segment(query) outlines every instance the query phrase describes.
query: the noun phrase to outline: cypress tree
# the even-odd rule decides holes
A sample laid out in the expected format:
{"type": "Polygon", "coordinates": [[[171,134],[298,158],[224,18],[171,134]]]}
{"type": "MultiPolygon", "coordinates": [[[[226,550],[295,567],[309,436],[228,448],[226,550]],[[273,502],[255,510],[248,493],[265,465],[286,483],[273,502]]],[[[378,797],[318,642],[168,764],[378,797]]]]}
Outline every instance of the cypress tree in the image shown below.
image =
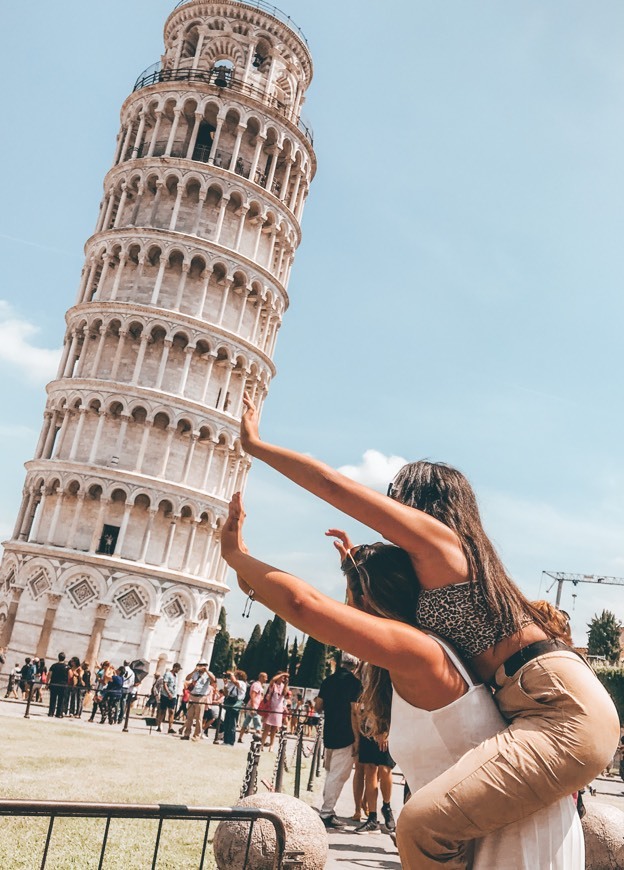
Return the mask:
{"type": "Polygon", "coordinates": [[[290,652],[288,667],[289,677],[289,682],[292,684],[296,684],[297,671],[299,664],[299,656],[297,639],[296,636],[290,652]]]}
{"type": "Polygon", "coordinates": [[[255,668],[251,667],[251,672],[257,674],[263,671],[267,673],[270,676],[267,666],[268,662],[267,662],[269,651],[269,636],[272,624],[272,620],[268,620],[265,625],[263,630],[256,650],[255,661],[255,668]]]}
{"type": "Polygon", "coordinates": [[[258,645],[262,634],[262,630],[259,624],[256,624],[245,649],[239,661],[239,667],[250,676],[258,676],[255,670],[256,664],[256,658],[258,645]]]}
{"type": "Polygon", "coordinates": [[[237,668],[241,668],[240,662],[244,655],[246,648],[246,644],[243,638],[234,638],[230,637],[232,653],[233,666],[237,668]]]}
{"type": "Polygon", "coordinates": [[[312,637],[308,637],[303,653],[297,676],[297,684],[302,687],[319,688],[321,683],[325,676],[326,650],[326,645],[319,642],[312,637]]]}
{"type": "Polygon", "coordinates": [[[221,608],[218,621],[220,629],[215,638],[210,664],[210,670],[218,677],[220,676],[232,666],[233,654],[230,641],[230,635],[227,629],[227,618],[225,606],[221,608]]]}
{"type": "Polygon", "coordinates": [[[276,614],[272,622],[267,642],[267,652],[266,661],[267,667],[261,669],[266,671],[270,679],[280,670],[282,661],[283,651],[286,640],[286,633],[287,627],[285,621],[276,614]]]}
{"type": "Polygon", "coordinates": [[[284,671],[288,672],[289,656],[289,639],[287,638],[284,646],[282,650],[281,658],[279,667],[279,671],[284,671]]]}

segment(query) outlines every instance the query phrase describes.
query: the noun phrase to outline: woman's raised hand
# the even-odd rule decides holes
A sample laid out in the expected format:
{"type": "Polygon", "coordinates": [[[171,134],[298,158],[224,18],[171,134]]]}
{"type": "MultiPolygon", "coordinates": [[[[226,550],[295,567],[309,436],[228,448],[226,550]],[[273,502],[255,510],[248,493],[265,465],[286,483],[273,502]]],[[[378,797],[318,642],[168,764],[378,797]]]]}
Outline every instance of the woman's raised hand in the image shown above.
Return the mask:
{"type": "Polygon", "coordinates": [[[349,537],[346,532],[340,529],[331,528],[324,534],[327,536],[337,538],[332,543],[340,555],[341,561],[342,562],[346,559],[353,545],[349,537]]]}
{"type": "Polygon", "coordinates": [[[233,496],[230,502],[229,507],[228,516],[221,532],[221,552],[224,559],[229,565],[231,557],[239,553],[247,553],[248,551],[243,540],[242,531],[245,515],[243,506],[241,493],[237,492],[233,496]]]}
{"type": "Polygon", "coordinates": [[[243,397],[243,402],[245,409],[241,419],[241,445],[247,453],[251,453],[254,444],[260,441],[259,430],[258,412],[248,392],[244,392],[243,397]]]}

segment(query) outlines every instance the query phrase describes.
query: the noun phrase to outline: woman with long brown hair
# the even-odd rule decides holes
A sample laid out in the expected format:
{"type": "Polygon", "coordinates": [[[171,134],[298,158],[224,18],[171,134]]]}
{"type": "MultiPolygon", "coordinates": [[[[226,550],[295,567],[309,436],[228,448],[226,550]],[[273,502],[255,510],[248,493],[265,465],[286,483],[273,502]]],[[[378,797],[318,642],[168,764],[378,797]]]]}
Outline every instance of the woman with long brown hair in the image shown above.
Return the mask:
{"type": "Polygon", "coordinates": [[[246,410],[241,423],[242,447],[301,486],[376,531],[407,552],[421,588],[413,600],[416,625],[448,639],[481,679],[492,685],[500,712],[510,723],[509,727],[478,745],[444,773],[417,791],[406,806],[397,829],[398,841],[411,866],[421,868],[464,868],[464,844],[527,816],[572,793],[596,776],[613,754],[619,738],[619,724],[615,706],[589,667],[562,641],[554,637],[545,619],[511,580],[483,528],[474,492],[463,474],[442,463],[411,462],[397,474],[386,497],[356,482],[317,460],[260,440],[255,405],[245,396],[246,410]]]}
{"type": "MultiPolygon", "coordinates": [[[[390,749],[414,792],[439,775],[475,745],[503,730],[506,724],[496,709],[488,686],[476,684],[449,645],[414,627],[413,610],[419,587],[408,555],[398,547],[382,543],[352,548],[344,534],[335,530],[348,584],[347,605],[334,601],[303,581],[249,556],[242,540],[243,505],[237,493],[230,506],[230,514],[222,532],[222,555],[237,572],[240,587],[299,629],[368,661],[364,669],[361,722],[363,732],[373,738],[390,737],[390,749]]],[[[584,863],[583,837],[573,801],[568,796],[526,819],[499,830],[475,843],[463,843],[462,862],[475,870],[582,870],[584,863]]],[[[410,869],[421,866],[399,842],[403,866],[410,869]]]]}

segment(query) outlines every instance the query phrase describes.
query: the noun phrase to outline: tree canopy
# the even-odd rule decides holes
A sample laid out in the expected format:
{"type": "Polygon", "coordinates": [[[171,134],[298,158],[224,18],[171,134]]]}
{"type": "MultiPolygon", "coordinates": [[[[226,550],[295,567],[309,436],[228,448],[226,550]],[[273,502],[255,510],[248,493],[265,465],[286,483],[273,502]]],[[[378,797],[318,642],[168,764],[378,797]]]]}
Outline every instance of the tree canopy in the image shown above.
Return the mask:
{"type": "Polygon", "coordinates": [[[210,670],[218,677],[232,667],[232,651],[230,635],[227,629],[227,617],[225,607],[222,607],[220,612],[218,621],[220,629],[215,638],[210,663],[210,670]]]}
{"type": "Polygon", "coordinates": [[[308,638],[303,651],[301,662],[298,669],[296,682],[300,687],[318,688],[325,677],[326,653],[326,645],[319,642],[310,636],[308,638]]]}
{"type": "Polygon", "coordinates": [[[604,609],[599,617],[596,613],[588,625],[588,655],[603,656],[609,662],[613,664],[618,661],[621,653],[620,634],[622,627],[621,623],[617,620],[614,613],[604,609]]]}

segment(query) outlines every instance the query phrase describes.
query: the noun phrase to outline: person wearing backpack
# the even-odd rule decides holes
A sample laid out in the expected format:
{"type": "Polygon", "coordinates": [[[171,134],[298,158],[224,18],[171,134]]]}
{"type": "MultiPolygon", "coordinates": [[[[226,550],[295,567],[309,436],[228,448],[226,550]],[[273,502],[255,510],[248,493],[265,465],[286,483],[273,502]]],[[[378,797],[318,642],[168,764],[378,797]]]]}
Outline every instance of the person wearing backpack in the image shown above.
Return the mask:
{"type": "Polygon", "coordinates": [[[234,745],[236,741],[236,728],[238,717],[238,713],[243,704],[247,688],[247,676],[245,672],[239,669],[234,671],[228,671],[225,675],[225,681],[224,692],[225,696],[223,704],[226,709],[224,719],[223,729],[224,735],[224,745],[234,745]]]}
{"type": "Polygon", "coordinates": [[[249,729],[252,724],[255,734],[260,735],[262,731],[262,721],[258,711],[263,698],[264,685],[266,684],[268,677],[267,673],[262,672],[258,675],[257,680],[250,683],[244,700],[244,705],[246,710],[241,729],[239,735],[238,742],[242,743],[243,736],[249,729]]]}
{"type": "Polygon", "coordinates": [[[36,672],[36,667],[32,662],[31,657],[26,657],[25,662],[20,671],[20,689],[22,693],[22,700],[28,700],[36,672]]]}
{"type": "Polygon", "coordinates": [[[48,675],[49,699],[49,705],[48,716],[52,717],[63,718],[63,711],[66,695],[68,691],[68,677],[69,667],[65,660],[66,656],[64,652],[60,652],[58,656],[58,660],[50,667],[48,675]]]}

